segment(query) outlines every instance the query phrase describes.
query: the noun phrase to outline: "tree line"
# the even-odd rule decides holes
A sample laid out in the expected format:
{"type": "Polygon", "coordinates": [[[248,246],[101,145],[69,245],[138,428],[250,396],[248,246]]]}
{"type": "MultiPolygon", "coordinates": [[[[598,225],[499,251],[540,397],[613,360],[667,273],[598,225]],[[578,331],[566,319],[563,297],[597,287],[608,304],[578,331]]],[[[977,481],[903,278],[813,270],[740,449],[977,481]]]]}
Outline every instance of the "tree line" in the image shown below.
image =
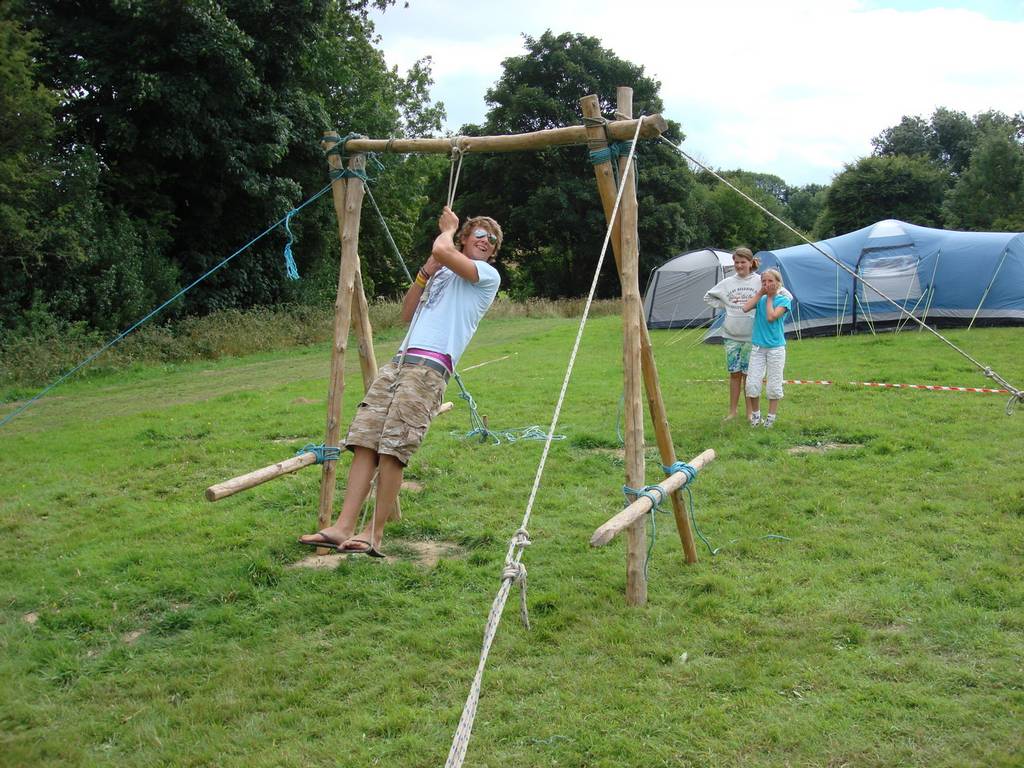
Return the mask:
{"type": "MultiPolygon", "coordinates": [[[[303,0],[284,12],[261,0],[167,2],[160,0],[15,0],[0,10],[0,254],[4,288],[0,300],[0,332],[14,333],[35,321],[81,322],[99,330],[117,331],[195,279],[328,183],[319,137],[325,128],[377,137],[437,135],[444,119],[444,106],[432,101],[430,59],[419,61],[405,74],[385,65],[369,16],[371,8],[386,9],[394,0],[303,0]]],[[[830,185],[791,186],[777,176],[739,169],[720,173],[811,238],[829,236],[893,216],[923,225],[978,229],[1024,229],[1024,119],[991,111],[972,117],[940,108],[929,120],[911,116],[875,137],[873,155],[846,165],[830,185]]],[[[492,214],[505,227],[504,284],[514,298],[572,296],[587,290],[606,227],[586,149],[562,147],[529,153],[465,156],[456,204],[461,214],[492,214]]],[[[460,134],[484,136],[580,124],[578,99],[598,93],[604,115],[613,115],[615,86],[633,85],[635,114],[663,112],[658,82],[591,36],[549,32],[524,39],[524,53],[504,60],[502,75],[485,96],[487,111],[482,124],[461,126],[460,134]]],[[[644,141],[636,151],[643,274],[680,251],[703,246],[771,248],[792,244],[799,239],[704,171],[694,172],[670,146],[644,141]]],[[[285,233],[278,229],[198,286],[169,311],[178,316],[285,302],[323,304],[333,301],[339,247],[333,210],[326,196],[291,221],[301,282],[286,281],[282,257],[285,233]]],[[[370,187],[404,259],[417,266],[429,246],[450,177],[447,157],[386,155],[370,165],[370,187]]],[[[360,238],[364,280],[370,296],[394,296],[405,288],[383,226],[367,207],[360,238]]],[[[619,292],[611,263],[599,284],[603,296],[619,292]]],[[[669,121],[668,140],[684,141],[683,125],[669,121]]]]}

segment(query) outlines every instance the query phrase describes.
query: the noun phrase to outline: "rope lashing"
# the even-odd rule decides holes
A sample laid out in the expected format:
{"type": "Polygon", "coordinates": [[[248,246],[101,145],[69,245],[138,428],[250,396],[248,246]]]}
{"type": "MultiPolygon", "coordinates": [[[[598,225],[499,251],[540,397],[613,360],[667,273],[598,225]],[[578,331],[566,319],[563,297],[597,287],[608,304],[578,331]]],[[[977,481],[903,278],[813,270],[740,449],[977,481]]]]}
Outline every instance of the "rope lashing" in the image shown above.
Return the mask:
{"type": "Polygon", "coordinates": [[[699,471],[697,468],[683,461],[677,461],[670,465],[662,465],[663,470],[667,476],[680,472],[684,472],[688,478],[685,488],[688,498],[688,507],[692,526],[698,537],[705,545],[712,556],[717,555],[721,548],[713,548],[698,526],[695,515],[695,505],[692,492],[691,485],[696,479],[699,471]]]}
{"type": "Polygon", "coordinates": [[[594,149],[589,150],[589,157],[593,165],[598,165],[607,162],[611,162],[620,158],[628,156],[632,148],[632,142],[628,141],[617,141],[609,144],[603,148],[594,150],[594,149]]]}
{"type": "Polygon", "coordinates": [[[290,219],[297,213],[297,209],[292,209],[286,216],[284,222],[284,227],[288,236],[288,240],[284,247],[284,258],[287,278],[291,280],[299,280],[300,278],[294,258],[292,250],[292,245],[294,241],[294,236],[290,228],[290,219]]]}
{"type": "Polygon", "coordinates": [[[340,447],[309,443],[301,449],[295,452],[297,456],[307,453],[313,453],[316,457],[316,464],[322,464],[329,461],[338,461],[342,452],[340,447]]]}
{"type": "Polygon", "coordinates": [[[344,168],[346,169],[336,169],[330,171],[329,176],[332,181],[348,178],[356,178],[365,182],[370,180],[368,174],[362,170],[344,168]]]}
{"type": "MultiPolygon", "coordinates": [[[[345,147],[348,141],[354,139],[363,139],[368,138],[364,135],[353,132],[338,138],[336,143],[330,148],[324,151],[326,156],[335,155],[345,158],[345,147]]],[[[326,140],[333,140],[333,137],[326,137],[326,140]]]]}
{"type": "Polygon", "coordinates": [[[664,490],[656,485],[649,485],[639,489],[623,485],[622,489],[627,501],[627,506],[638,498],[643,497],[651,500],[651,507],[649,511],[649,518],[651,525],[651,539],[646,553],[644,565],[644,577],[647,581],[650,561],[656,541],[657,534],[656,519],[656,513],[662,511],[660,505],[664,498],[664,490]]]}
{"type": "Polygon", "coordinates": [[[697,468],[683,461],[677,461],[670,465],[662,465],[663,472],[668,476],[680,472],[686,473],[688,477],[688,483],[693,482],[696,478],[699,472],[697,468]]]}

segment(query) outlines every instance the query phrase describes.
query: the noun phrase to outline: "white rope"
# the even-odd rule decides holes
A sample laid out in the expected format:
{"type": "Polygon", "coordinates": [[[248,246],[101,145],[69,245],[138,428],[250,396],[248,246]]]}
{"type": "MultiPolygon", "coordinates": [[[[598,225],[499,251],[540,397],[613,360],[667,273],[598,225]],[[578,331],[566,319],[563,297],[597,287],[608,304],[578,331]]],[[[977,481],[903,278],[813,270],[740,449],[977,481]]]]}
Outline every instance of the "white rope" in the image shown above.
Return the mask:
{"type": "Polygon", "coordinates": [[[916,317],[904,307],[866,280],[840,260],[830,255],[791,225],[773,213],[764,206],[710,168],[693,157],[661,135],[660,140],[674,149],[686,159],[701,168],[726,185],[775,221],[783,226],[843,270],[869,288],[898,309],[923,330],[926,330],[973,364],[987,377],[995,380],[1012,393],[1007,409],[1008,414],[1012,413],[1015,403],[1024,403],[1024,392],[1008,383],[1005,379],[934,329],[916,317]]]}
{"type": "MultiPolygon", "coordinates": [[[[514,579],[525,589],[525,567],[520,572],[523,551],[529,542],[526,532],[564,400],[591,307],[625,187],[624,183],[620,184],[590,289],[546,439],[522,522],[507,551],[501,585],[492,605],[485,628],[483,644],[477,669],[444,768],[460,768],[464,760],[470,737],[479,699],[482,678],[490,648],[500,622],[502,612],[514,579]],[[511,576],[512,573],[521,573],[521,577],[511,576]]],[[[636,131],[625,166],[624,177],[628,177],[633,161],[636,145],[643,122],[642,117],[637,123],[636,131]]],[[[525,607],[525,591],[520,601],[525,607]]]]}
{"type": "Polygon", "coordinates": [[[452,208],[457,188],[464,154],[462,147],[462,137],[452,139],[451,161],[449,179],[449,184],[447,202],[448,207],[452,208]]]}

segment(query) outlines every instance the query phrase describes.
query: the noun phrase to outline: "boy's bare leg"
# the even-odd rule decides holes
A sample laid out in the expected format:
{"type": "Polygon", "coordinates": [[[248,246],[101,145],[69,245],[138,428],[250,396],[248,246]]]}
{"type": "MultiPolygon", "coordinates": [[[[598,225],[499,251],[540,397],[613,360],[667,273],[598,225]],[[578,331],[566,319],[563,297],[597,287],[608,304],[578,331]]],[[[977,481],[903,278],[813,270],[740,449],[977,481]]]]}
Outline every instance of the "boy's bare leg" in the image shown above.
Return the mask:
{"type": "MultiPolygon", "coordinates": [[[[396,457],[386,454],[381,454],[379,458],[379,464],[377,468],[377,481],[376,500],[374,512],[372,519],[361,531],[348,541],[358,539],[364,542],[370,542],[374,549],[379,549],[385,527],[399,494],[404,475],[404,466],[396,457]]],[[[357,547],[362,546],[357,543],[357,547]]]]}
{"type": "Polygon", "coordinates": [[[324,536],[328,537],[330,543],[341,544],[351,537],[356,525],[360,511],[368,496],[378,463],[378,455],[374,450],[356,445],[353,459],[349,470],[346,490],[341,512],[333,525],[326,528],[317,534],[311,534],[301,537],[300,541],[307,543],[316,543],[323,540],[324,536]]]}

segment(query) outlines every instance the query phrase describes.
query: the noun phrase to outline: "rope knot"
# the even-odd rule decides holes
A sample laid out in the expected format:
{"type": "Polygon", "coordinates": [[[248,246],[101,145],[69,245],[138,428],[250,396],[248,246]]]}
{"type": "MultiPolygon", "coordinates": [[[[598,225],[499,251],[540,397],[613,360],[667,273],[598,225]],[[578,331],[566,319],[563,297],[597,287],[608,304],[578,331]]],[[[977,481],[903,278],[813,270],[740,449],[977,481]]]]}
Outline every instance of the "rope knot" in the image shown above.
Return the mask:
{"type": "Polygon", "coordinates": [[[333,446],[327,446],[323,444],[318,444],[309,443],[301,449],[296,451],[296,455],[301,455],[305,453],[313,453],[316,457],[316,464],[322,464],[328,461],[336,461],[340,458],[341,448],[333,446]]]}
{"type": "Polygon", "coordinates": [[[527,605],[527,569],[521,562],[507,561],[502,573],[502,581],[508,581],[513,585],[517,584],[520,588],[520,617],[525,629],[529,630],[530,626],[527,605]]]}
{"type": "Polygon", "coordinates": [[[650,485],[637,489],[624,485],[622,489],[628,501],[634,501],[641,497],[649,499],[652,505],[650,511],[653,517],[654,512],[659,511],[660,505],[664,499],[664,492],[662,488],[656,485],[650,485]]]}
{"type": "Polygon", "coordinates": [[[531,541],[528,532],[525,528],[521,527],[516,532],[512,538],[511,541],[512,546],[518,548],[524,548],[531,545],[531,541]]]}
{"type": "Polygon", "coordinates": [[[687,474],[688,478],[688,483],[693,482],[699,473],[699,469],[683,461],[677,461],[670,465],[663,465],[662,468],[666,475],[669,476],[678,472],[683,472],[687,474]]]}

